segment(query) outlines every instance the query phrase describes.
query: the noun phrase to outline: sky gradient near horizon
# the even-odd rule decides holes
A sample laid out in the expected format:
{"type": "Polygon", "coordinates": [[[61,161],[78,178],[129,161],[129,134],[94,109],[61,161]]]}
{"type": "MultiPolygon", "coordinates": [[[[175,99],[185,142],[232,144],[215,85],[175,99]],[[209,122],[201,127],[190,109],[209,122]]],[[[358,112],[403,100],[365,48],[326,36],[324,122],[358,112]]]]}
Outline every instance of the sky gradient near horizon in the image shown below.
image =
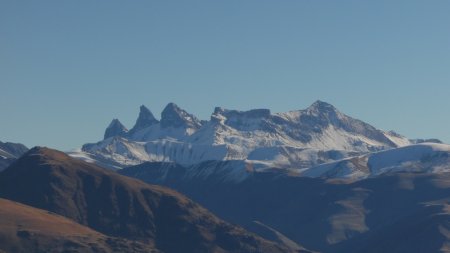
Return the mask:
{"type": "Polygon", "coordinates": [[[258,108],[268,108],[275,112],[303,109],[318,99],[331,103],[343,112],[385,130],[393,130],[411,138],[437,138],[450,143],[450,5],[449,0],[417,1],[368,0],[340,1],[283,0],[173,1],[120,1],[116,0],[102,1],[77,0],[19,1],[7,0],[0,2],[0,141],[21,142],[30,147],[37,145],[67,150],[102,139],[104,130],[112,118],[119,118],[129,129],[134,125],[141,104],[146,105],[157,117],[167,103],[173,102],[202,119],[208,119],[215,106],[243,110],[258,108]]]}

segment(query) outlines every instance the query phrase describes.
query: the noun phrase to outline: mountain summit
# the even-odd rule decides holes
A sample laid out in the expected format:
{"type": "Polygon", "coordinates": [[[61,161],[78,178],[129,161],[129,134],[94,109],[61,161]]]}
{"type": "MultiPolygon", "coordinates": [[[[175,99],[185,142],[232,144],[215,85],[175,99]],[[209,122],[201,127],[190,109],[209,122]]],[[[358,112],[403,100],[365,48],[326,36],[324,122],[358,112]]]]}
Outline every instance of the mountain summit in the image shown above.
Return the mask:
{"type": "Polygon", "coordinates": [[[115,136],[124,136],[128,131],[126,127],[117,119],[113,119],[105,131],[104,138],[105,139],[115,136]]]}
{"type": "Polygon", "coordinates": [[[201,126],[201,122],[196,117],[182,109],[173,103],[169,103],[164,109],[161,114],[161,127],[164,128],[172,127],[175,128],[179,128],[181,127],[186,128],[199,129],[201,126]]]}
{"type": "Polygon", "coordinates": [[[140,112],[137,120],[134,126],[130,131],[130,135],[140,130],[144,129],[160,122],[154,117],[152,113],[146,106],[142,105],[141,107],[140,105],[140,112]]]}
{"type": "Polygon", "coordinates": [[[125,134],[123,128],[116,122],[107,137],[117,136],[96,143],[83,145],[82,154],[73,154],[77,157],[86,157],[86,160],[97,161],[104,165],[109,163],[111,168],[120,168],[149,161],[176,162],[185,165],[191,165],[210,160],[241,160],[255,168],[306,168],[360,154],[399,147],[411,144],[408,139],[400,135],[378,129],[364,122],[346,115],[330,104],[322,101],[316,101],[306,109],[280,113],[272,113],[267,109],[256,109],[247,111],[229,110],[224,108],[216,107],[209,121],[202,121],[173,103],[169,103],[162,112],[160,121],[156,120],[146,107],[142,106],[137,122],[131,131],[125,134]]]}
{"type": "Polygon", "coordinates": [[[336,112],[337,110],[333,105],[326,102],[319,100],[317,100],[306,109],[310,111],[323,112],[336,112]]]}

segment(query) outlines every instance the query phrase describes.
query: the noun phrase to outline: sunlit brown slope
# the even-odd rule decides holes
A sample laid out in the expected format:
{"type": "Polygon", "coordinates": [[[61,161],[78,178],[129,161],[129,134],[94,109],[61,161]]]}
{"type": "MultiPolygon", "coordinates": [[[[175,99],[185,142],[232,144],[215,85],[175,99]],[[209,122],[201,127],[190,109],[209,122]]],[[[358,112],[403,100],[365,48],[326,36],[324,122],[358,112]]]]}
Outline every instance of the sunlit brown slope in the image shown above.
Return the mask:
{"type": "Polygon", "coordinates": [[[157,252],[142,243],[133,242],[123,239],[109,237],[104,235],[64,217],[42,210],[4,199],[0,199],[0,252],[88,252],[157,252]]]}
{"type": "Polygon", "coordinates": [[[162,187],[149,185],[140,181],[122,176],[94,165],[73,159],[61,152],[45,148],[34,148],[0,174],[0,197],[6,198],[38,208],[48,210],[64,216],[89,227],[106,235],[125,238],[139,241],[165,252],[288,252],[289,250],[277,244],[265,240],[240,228],[222,221],[189,199],[174,191],[162,187]]]}

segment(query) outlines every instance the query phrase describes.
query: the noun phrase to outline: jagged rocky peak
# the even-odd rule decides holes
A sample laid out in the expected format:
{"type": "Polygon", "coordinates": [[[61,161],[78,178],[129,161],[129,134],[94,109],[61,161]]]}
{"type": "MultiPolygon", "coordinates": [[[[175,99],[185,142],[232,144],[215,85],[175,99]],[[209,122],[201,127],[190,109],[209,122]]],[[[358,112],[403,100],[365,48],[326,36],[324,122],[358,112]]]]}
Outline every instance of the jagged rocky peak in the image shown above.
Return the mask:
{"type": "Polygon", "coordinates": [[[124,136],[128,131],[126,127],[117,119],[113,119],[105,131],[104,138],[105,139],[115,136],[124,136]]]}
{"type": "Polygon", "coordinates": [[[314,114],[332,113],[336,113],[339,111],[334,106],[326,102],[319,100],[317,100],[306,109],[306,111],[307,111],[314,114]]]}
{"type": "Polygon", "coordinates": [[[140,130],[151,126],[155,124],[159,123],[159,122],[154,116],[152,113],[146,106],[142,105],[140,107],[140,112],[137,120],[134,126],[130,131],[130,134],[132,134],[140,130]]]}
{"type": "Polygon", "coordinates": [[[161,114],[161,127],[165,128],[170,127],[178,128],[180,127],[197,129],[201,127],[202,123],[199,119],[197,119],[194,115],[190,114],[173,103],[169,103],[164,109],[161,114]]]}
{"type": "Polygon", "coordinates": [[[320,100],[317,100],[307,108],[305,110],[301,110],[296,112],[294,110],[293,114],[300,113],[299,121],[303,124],[305,124],[317,130],[317,131],[330,125],[333,125],[337,127],[341,128],[343,123],[347,124],[349,122],[343,122],[342,119],[349,119],[348,117],[341,113],[332,105],[328,103],[324,102],[320,100]]]}

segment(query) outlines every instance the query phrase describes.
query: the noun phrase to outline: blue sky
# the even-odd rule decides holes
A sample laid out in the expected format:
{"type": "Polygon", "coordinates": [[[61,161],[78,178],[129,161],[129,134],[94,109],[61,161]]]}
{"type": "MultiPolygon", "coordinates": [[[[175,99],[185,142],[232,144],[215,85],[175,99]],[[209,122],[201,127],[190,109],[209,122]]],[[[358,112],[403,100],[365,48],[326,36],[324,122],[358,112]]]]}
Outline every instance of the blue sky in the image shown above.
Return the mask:
{"type": "Polygon", "coordinates": [[[29,146],[40,145],[66,150],[101,139],[105,128],[112,118],[119,118],[129,129],[133,125],[138,113],[139,105],[146,104],[157,116],[168,102],[173,102],[202,119],[208,119],[215,106],[235,109],[268,108],[275,112],[302,109],[318,99],[331,103],[347,114],[386,130],[392,129],[411,138],[434,137],[450,142],[450,9],[450,1],[383,0],[371,1],[367,0],[343,1],[283,0],[172,1],[168,0],[104,1],[81,0],[27,1],[6,0],[0,3],[0,140],[24,143],[29,146]]]}

